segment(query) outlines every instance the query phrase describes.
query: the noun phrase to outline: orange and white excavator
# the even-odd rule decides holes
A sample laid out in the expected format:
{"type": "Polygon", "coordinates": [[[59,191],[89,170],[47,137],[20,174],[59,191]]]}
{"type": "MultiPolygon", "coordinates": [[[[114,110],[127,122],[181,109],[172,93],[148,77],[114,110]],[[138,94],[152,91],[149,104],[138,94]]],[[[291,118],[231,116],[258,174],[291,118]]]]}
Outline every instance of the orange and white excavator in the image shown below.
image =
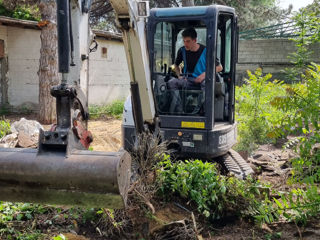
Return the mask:
{"type": "Polygon", "coordinates": [[[57,13],[59,68],[62,77],[61,84],[52,88],[50,93],[56,98],[57,124],[49,131],[40,131],[38,149],[0,149],[0,201],[26,202],[116,208],[125,207],[131,174],[131,158],[128,152],[135,144],[138,134],[148,129],[161,137],[178,157],[202,158],[208,160],[220,159],[228,170],[243,179],[253,171],[242,158],[230,149],[236,143],[236,125],[234,118],[235,69],[237,58],[237,18],[233,8],[216,5],[198,7],[149,9],[149,2],[140,0],[109,0],[115,12],[118,25],[122,31],[130,77],[131,95],[125,104],[123,127],[123,141],[125,150],[116,153],[88,151],[92,136],[87,130],[88,110],[88,62],[92,37],[88,23],[88,16],[91,0],[57,0],[57,13]],[[178,50],[183,44],[181,33],[184,29],[191,26],[198,32],[198,41],[206,46],[205,88],[173,90],[168,87],[168,80],[176,76],[170,67],[174,62],[178,50]],[[215,58],[219,58],[224,70],[219,74],[215,72],[215,58]]]}

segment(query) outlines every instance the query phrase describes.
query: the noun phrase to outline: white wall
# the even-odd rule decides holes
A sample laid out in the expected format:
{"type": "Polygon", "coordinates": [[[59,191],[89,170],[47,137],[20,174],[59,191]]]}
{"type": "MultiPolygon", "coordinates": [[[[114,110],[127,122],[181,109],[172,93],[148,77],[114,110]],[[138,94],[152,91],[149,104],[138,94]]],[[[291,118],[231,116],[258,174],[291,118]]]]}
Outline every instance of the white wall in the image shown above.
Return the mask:
{"type": "MultiPolygon", "coordinates": [[[[35,108],[38,103],[38,88],[39,82],[37,73],[39,68],[40,46],[41,46],[40,37],[40,30],[36,30],[23,28],[6,26],[0,25],[0,39],[4,39],[8,58],[8,64],[9,70],[8,74],[9,86],[8,92],[9,104],[15,107],[26,104],[35,108]]],[[[99,46],[97,51],[90,54],[89,68],[89,104],[107,104],[119,99],[125,99],[129,93],[129,75],[123,43],[115,40],[106,40],[99,38],[97,41],[99,46]],[[102,54],[102,47],[107,48],[107,54],[102,54]]]]}
{"type": "Polygon", "coordinates": [[[40,31],[38,30],[27,29],[15,27],[7,27],[7,43],[6,41],[8,58],[8,79],[9,83],[8,96],[10,105],[18,106],[24,103],[29,102],[36,104],[38,103],[38,92],[39,82],[37,72],[39,68],[40,46],[40,31]]]}
{"type": "Polygon", "coordinates": [[[90,54],[89,69],[90,76],[89,79],[89,104],[101,104],[110,103],[115,100],[122,99],[124,100],[129,94],[130,84],[128,68],[123,43],[118,41],[112,41],[108,40],[98,39],[99,48],[96,52],[90,54]],[[107,49],[107,53],[104,55],[102,51],[103,47],[107,49]]]}

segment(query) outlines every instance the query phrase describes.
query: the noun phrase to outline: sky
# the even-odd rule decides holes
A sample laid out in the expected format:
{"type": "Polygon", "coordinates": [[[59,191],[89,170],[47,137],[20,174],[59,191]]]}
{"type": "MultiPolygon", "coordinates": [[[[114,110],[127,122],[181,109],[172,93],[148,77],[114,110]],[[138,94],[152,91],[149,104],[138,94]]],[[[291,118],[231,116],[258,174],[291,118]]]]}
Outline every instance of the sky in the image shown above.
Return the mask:
{"type": "Polygon", "coordinates": [[[293,11],[297,11],[300,8],[308,5],[309,4],[310,4],[314,1],[312,0],[278,0],[279,4],[280,7],[283,8],[287,8],[291,3],[293,6],[293,11]]]}

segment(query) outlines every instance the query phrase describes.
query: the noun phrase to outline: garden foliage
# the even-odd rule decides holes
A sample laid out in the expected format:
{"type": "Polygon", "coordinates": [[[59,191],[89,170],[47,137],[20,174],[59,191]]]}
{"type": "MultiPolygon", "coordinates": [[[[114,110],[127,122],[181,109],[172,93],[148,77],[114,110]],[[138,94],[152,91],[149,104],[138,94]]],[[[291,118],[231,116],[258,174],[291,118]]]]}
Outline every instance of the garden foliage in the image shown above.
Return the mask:
{"type": "Polygon", "coordinates": [[[268,191],[263,191],[269,188],[263,185],[258,181],[250,179],[243,181],[231,176],[224,176],[220,175],[215,164],[198,160],[172,163],[169,156],[165,155],[163,160],[160,164],[159,176],[158,179],[161,191],[164,196],[171,196],[168,192],[176,193],[176,196],[179,196],[187,200],[191,200],[196,205],[198,212],[210,219],[215,220],[225,217],[227,215],[235,215],[245,217],[249,217],[256,216],[256,219],[263,222],[267,220],[269,222],[275,218],[271,214],[267,214],[271,211],[265,211],[268,206],[268,199],[267,195],[268,191]],[[263,212],[263,219],[258,218],[263,212]]]}
{"type": "Polygon", "coordinates": [[[303,83],[293,85],[286,87],[286,95],[282,97],[275,97],[271,104],[287,113],[282,117],[282,125],[274,129],[273,134],[275,136],[284,136],[290,133],[299,133],[299,143],[296,148],[297,153],[299,153],[299,157],[292,160],[296,180],[301,180],[308,183],[320,182],[320,112],[320,65],[314,64],[308,68],[305,75],[302,75],[303,83]]]}
{"type": "Polygon", "coordinates": [[[4,137],[5,136],[11,132],[10,123],[9,121],[5,120],[1,120],[0,123],[0,138],[4,137]]]}
{"type": "Polygon", "coordinates": [[[3,3],[3,0],[0,0],[0,16],[5,16],[20,19],[26,20],[30,20],[39,21],[40,19],[39,15],[39,11],[37,7],[36,6],[32,6],[22,5],[17,6],[12,10],[6,8],[3,3]]]}
{"type": "Polygon", "coordinates": [[[263,75],[262,71],[259,67],[254,73],[248,71],[249,78],[245,80],[245,84],[241,87],[236,87],[236,120],[238,123],[238,143],[235,149],[242,151],[244,150],[250,153],[257,148],[258,144],[264,144],[272,141],[273,139],[268,138],[268,134],[274,125],[278,124],[284,113],[283,109],[278,109],[270,104],[272,99],[277,96],[285,96],[285,86],[282,82],[276,81],[270,81],[272,74],[263,75]]]}
{"type": "Polygon", "coordinates": [[[122,115],[124,107],[124,101],[118,100],[116,100],[110,104],[104,105],[93,105],[89,106],[89,112],[91,117],[93,118],[97,118],[105,116],[111,116],[116,118],[120,118],[122,115]]]}

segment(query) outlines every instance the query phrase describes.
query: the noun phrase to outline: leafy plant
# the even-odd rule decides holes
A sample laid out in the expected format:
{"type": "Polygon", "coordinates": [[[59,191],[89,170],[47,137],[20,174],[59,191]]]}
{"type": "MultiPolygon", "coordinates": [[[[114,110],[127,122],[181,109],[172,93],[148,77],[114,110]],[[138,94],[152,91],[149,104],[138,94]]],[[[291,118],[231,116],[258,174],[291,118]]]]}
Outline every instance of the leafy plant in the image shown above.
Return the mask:
{"type": "Polygon", "coordinates": [[[31,20],[38,21],[40,20],[39,13],[39,9],[35,6],[20,5],[15,8],[16,9],[10,10],[8,9],[4,6],[3,1],[4,0],[1,0],[0,3],[0,15],[14,18],[26,20],[31,20]]]}
{"type": "Polygon", "coordinates": [[[311,183],[320,181],[320,150],[314,147],[320,144],[320,65],[314,64],[308,68],[305,75],[302,75],[304,83],[293,85],[286,88],[286,95],[282,97],[277,97],[270,103],[274,106],[282,110],[287,112],[283,117],[281,125],[274,129],[273,135],[278,136],[285,135],[289,133],[297,133],[301,134],[296,150],[299,154],[299,157],[292,160],[292,163],[294,168],[295,180],[299,181],[300,180],[311,183]]]}
{"type": "Polygon", "coordinates": [[[57,235],[59,236],[53,237],[53,240],[67,240],[67,238],[62,234],[57,235]]]}
{"type": "Polygon", "coordinates": [[[278,214],[282,216],[289,221],[293,221],[297,223],[305,225],[310,218],[314,217],[318,217],[320,213],[320,196],[316,185],[310,185],[306,191],[300,188],[296,188],[292,189],[289,193],[279,193],[280,198],[278,199],[274,198],[274,202],[277,204],[277,208],[278,214]]]}
{"type": "Polygon", "coordinates": [[[227,214],[233,214],[244,217],[253,217],[260,222],[271,222],[278,217],[270,209],[270,202],[268,199],[268,186],[264,186],[260,182],[249,179],[243,181],[233,177],[220,176],[215,164],[198,160],[172,163],[169,156],[165,154],[164,159],[160,164],[161,168],[158,173],[158,179],[161,191],[163,195],[168,196],[168,192],[176,193],[181,197],[187,200],[192,200],[196,205],[199,212],[206,217],[212,219],[219,219],[223,217],[227,214]]]}
{"type": "Polygon", "coordinates": [[[270,105],[270,101],[276,96],[281,96],[285,94],[284,84],[276,80],[271,82],[270,80],[272,76],[271,74],[263,75],[262,71],[259,67],[254,74],[250,71],[248,71],[249,79],[246,79],[246,84],[241,87],[236,87],[236,119],[238,123],[238,132],[239,136],[238,143],[236,147],[237,150],[245,150],[250,153],[257,148],[258,145],[272,141],[267,135],[271,130],[273,125],[278,124],[284,113],[282,109],[278,109],[270,105]]]}
{"type": "Polygon", "coordinates": [[[311,61],[311,55],[314,53],[309,48],[311,44],[315,43],[320,41],[320,34],[319,36],[320,28],[320,20],[319,16],[320,12],[320,2],[317,0],[312,4],[305,8],[301,8],[299,12],[294,15],[293,20],[298,30],[294,33],[298,36],[290,40],[294,41],[297,48],[296,52],[293,53],[288,56],[294,66],[290,68],[286,68],[284,71],[289,79],[294,82],[303,81],[302,73],[303,75],[311,61]]]}
{"type": "Polygon", "coordinates": [[[10,123],[9,121],[5,120],[1,120],[0,123],[0,137],[1,139],[4,135],[5,136],[11,132],[10,123]]]}

